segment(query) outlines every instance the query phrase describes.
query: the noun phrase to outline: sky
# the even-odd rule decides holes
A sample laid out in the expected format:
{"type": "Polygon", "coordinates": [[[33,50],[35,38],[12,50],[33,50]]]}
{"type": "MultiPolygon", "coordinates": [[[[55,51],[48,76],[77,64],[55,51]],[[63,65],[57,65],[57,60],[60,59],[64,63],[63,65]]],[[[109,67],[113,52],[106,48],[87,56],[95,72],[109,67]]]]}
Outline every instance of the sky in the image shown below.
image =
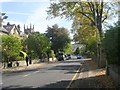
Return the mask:
{"type": "MultiPolygon", "coordinates": [[[[55,24],[58,24],[59,27],[64,27],[68,29],[70,33],[70,30],[72,25],[72,21],[59,18],[59,17],[52,19],[46,20],[47,16],[48,16],[46,10],[48,10],[49,5],[50,7],[50,2],[54,1],[52,0],[0,0],[0,12],[5,12],[8,17],[4,22],[3,24],[7,24],[5,23],[10,22],[12,24],[16,24],[16,25],[20,24],[21,28],[21,31],[24,31],[24,24],[29,27],[31,23],[33,26],[34,24],[35,31],[39,31],[41,33],[45,33],[46,29],[47,31],[47,26],[51,26],[55,24]]],[[[113,20],[107,22],[112,23],[113,23],[116,22],[117,18],[116,19],[115,17],[114,22],[113,21],[113,20]]],[[[71,36],[72,38],[72,33],[71,36]]]]}
{"type": "Polygon", "coordinates": [[[7,15],[8,17],[4,22],[3,24],[7,24],[5,23],[10,22],[12,24],[16,24],[16,25],[20,24],[21,28],[21,31],[24,31],[24,24],[29,27],[31,23],[33,26],[34,24],[35,31],[39,31],[41,33],[45,33],[46,29],[47,31],[47,26],[51,26],[50,27],[55,24],[58,24],[59,27],[63,27],[67,28],[70,33],[70,31],[72,23],[72,21],[70,21],[63,19],[56,17],[58,18],[50,19],[46,19],[48,15],[47,14],[46,10],[48,10],[48,8],[50,5],[50,1],[46,0],[37,2],[36,0],[28,1],[30,2],[26,1],[26,2],[22,0],[23,1],[18,0],[14,1],[16,0],[2,0],[5,2],[1,2],[0,5],[0,9],[1,11],[6,13],[6,17],[7,15]],[[33,1],[35,2],[32,2],[33,1]]]}

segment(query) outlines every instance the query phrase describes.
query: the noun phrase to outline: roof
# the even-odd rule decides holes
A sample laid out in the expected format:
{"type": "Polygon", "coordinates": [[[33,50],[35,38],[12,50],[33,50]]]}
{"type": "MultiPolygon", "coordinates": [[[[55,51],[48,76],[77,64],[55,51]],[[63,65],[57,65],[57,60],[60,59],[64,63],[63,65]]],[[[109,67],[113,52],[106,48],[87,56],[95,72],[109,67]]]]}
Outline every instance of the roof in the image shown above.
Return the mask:
{"type": "Polygon", "coordinates": [[[4,28],[0,28],[0,32],[8,33],[8,31],[4,28]]]}
{"type": "Polygon", "coordinates": [[[21,26],[17,26],[14,24],[10,24],[8,23],[7,25],[3,25],[3,28],[5,28],[9,34],[13,28],[16,28],[18,33],[20,34],[20,28],[19,27],[21,26]]]}
{"type": "Polygon", "coordinates": [[[16,24],[11,24],[13,25],[3,25],[3,26],[8,32],[9,34],[10,32],[13,28],[15,25],[16,24]]]}

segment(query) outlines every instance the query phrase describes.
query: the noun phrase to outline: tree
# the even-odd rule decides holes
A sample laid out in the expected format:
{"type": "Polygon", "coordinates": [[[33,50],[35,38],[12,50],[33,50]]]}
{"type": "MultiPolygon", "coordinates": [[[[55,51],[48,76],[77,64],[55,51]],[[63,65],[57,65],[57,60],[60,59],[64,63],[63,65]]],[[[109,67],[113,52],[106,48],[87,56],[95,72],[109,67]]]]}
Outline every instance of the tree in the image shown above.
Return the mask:
{"type": "Polygon", "coordinates": [[[64,50],[63,50],[65,54],[68,54],[73,53],[72,49],[72,45],[73,44],[69,43],[64,47],[64,50]]]}
{"type": "Polygon", "coordinates": [[[68,33],[67,29],[63,28],[65,27],[59,28],[57,24],[56,24],[51,27],[48,26],[48,30],[45,32],[47,32],[46,35],[50,40],[52,44],[52,51],[53,49],[56,54],[58,51],[63,51],[67,52],[67,49],[71,47],[68,47],[71,45],[67,45],[71,43],[71,40],[68,33]]]}
{"type": "Polygon", "coordinates": [[[12,62],[12,61],[17,59],[18,56],[19,58],[19,54],[22,48],[22,46],[21,41],[16,37],[11,35],[7,36],[9,35],[3,35],[2,38],[2,46],[3,56],[5,60],[5,62],[8,62],[6,63],[11,62],[12,62]]]}
{"type": "Polygon", "coordinates": [[[77,14],[73,19],[72,29],[73,27],[72,32],[75,32],[74,37],[74,41],[77,41],[82,44],[86,44],[86,42],[88,42],[91,37],[96,37],[96,28],[92,25],[91,24],[89,19],[85,18],[86,17],[79,15],[81,14],[77,14]]]}
{"type": "Polygon", "coordinates": [[[80,54],[80,50],[79,47],[77,47],[74,53],[75,55],[79,55],[80,54]]]}
{"type": "Polygon", "coordinates": [[[47,52],[50,48],[51,45],[49,40],[48,39],[44,34],[40,34],[39,32],[33,32],[35,33],[31,33],[26,40],[27,47],[29,51],[33,51],[34,52],[38,55],[36,56],[39,56],[40,59],[44,58],[46,56],[47,52]]]}

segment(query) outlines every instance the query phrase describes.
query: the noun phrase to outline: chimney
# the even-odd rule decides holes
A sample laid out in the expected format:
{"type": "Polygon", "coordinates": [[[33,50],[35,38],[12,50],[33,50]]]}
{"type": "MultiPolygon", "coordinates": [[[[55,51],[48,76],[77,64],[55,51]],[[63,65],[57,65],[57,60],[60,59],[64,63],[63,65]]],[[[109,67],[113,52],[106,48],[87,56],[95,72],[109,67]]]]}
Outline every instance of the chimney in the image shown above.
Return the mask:
{"type": "Polygon", "coordinates": [[[7,25],[10,25],[10,22],[8,22],[7,25]]]}

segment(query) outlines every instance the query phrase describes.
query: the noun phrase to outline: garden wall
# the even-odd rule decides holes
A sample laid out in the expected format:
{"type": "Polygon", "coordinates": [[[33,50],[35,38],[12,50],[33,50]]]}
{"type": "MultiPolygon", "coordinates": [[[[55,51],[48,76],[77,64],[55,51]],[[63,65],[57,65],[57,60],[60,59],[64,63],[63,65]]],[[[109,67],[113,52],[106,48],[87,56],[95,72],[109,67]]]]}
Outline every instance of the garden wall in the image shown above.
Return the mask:
{"type": "Polygon", "coordinates": [[[116,86],[119,87],[120,87],[120,66],[113,65],[109,65],[109,74],[113,79],[115,83],[116,86]]]}

